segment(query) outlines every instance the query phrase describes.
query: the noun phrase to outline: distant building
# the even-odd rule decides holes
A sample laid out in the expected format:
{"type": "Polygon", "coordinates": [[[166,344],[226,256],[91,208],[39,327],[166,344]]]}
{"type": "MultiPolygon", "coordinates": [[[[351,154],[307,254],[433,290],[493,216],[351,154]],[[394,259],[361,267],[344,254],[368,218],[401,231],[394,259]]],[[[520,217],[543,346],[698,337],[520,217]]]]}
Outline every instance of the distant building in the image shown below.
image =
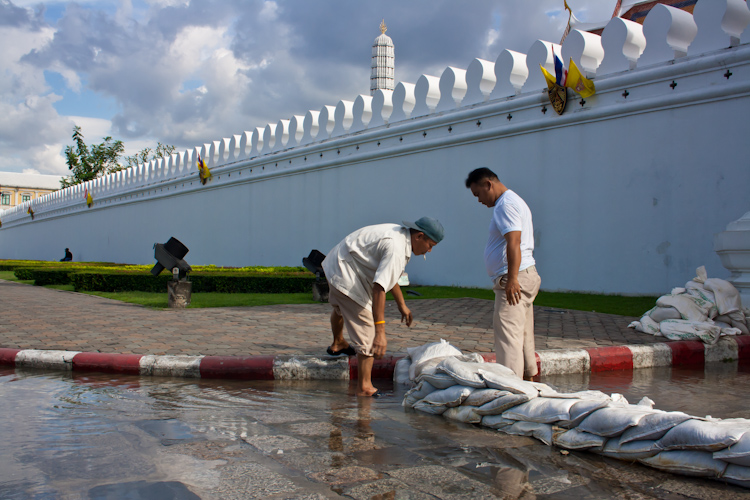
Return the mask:
{"type": "Polygon", "coordinates": [[[0,172],[0,210],[4,210],[60,189],[60,182],[63,176],[36,174],[26,174],[10,172],[0,172]]]}
{"type": "Polygon", "coordinates": [[[390,90],[394,90],[395,86],[395,56],[394,45],[390,37],[385,34],[387,28],[383,19],[380,26],[381,35],[376,38],[372,50],[371,75],[371,96],[377,89],[390,90]]]}

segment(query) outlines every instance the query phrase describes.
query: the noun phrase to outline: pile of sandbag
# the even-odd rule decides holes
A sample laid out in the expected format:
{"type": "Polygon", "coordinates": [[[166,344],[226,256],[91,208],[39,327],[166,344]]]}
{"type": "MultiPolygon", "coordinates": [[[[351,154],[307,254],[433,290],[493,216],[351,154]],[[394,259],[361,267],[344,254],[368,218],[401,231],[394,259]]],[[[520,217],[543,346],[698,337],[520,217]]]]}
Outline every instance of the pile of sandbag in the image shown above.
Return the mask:
{"type": "Polygon", "coordinates": [[[715,344],[722,335],[748,334],[750,325],[750,310],[743,309],[739,293],[735,287],[728,281],[716,278],[708,278],[704,266],[696,270],[697,276],[683,287],[675,288],[670,293],[659,298],[655,307],[645,313],[640,320],[630,323],[629,327],[639,331],[657,336],[663,336],[671,340],[700,340],[708,344],[715,344]]]}
{"type": "Polygon", "coordinates": [[[414,386],[404,395],[403,406],[466,423],[477,424],[514,435],[534,437],[547,444],[570,450],[586,450],[609,457],[639,462],[661,470],[688,475],[715,478],[750,488],[750,420],[699,418],[680,412],[670,412],[653,409],[653,401],[646,398],[634,406],[618,393],[609,396],[599,391],[584,391],[573,393],[560,393],[547,384],[524,381],[503,365],[485,362],[479,354],[465,354],[441,339],[442,341],[406,350],[409,355],[397,362],[394,378],[395,382],[414,386]]]}

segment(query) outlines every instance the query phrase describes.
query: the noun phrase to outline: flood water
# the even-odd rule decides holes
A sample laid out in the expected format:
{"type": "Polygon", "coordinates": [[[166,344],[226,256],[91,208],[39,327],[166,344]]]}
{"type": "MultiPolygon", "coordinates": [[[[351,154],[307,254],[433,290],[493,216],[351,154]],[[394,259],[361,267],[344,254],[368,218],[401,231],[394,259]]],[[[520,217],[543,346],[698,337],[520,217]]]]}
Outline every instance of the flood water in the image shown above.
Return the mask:
{"type": "MultiPolygon", "coordinates": [[[[347,382],[252,382],[134,377],[0,369],[0,499],[296,499],[351,498],[360,499],[509,498],[539,499],[662,498],[750,498],[750,491],[720,482],[674,475],[585,452],[571,452],[566,455],[531,438],[518,437],[401,408],[403,389],[378,381],[388,394],[377,400],[353,397],[354,386],[347,382]]],[[[589,388],[624,394],[633,404],[646,395],[656,402],[657,408],[718,417],[749,417],[750,374],[730,364],[697,371],[669,369],[543,379],[566,391],[589,388]]]]}

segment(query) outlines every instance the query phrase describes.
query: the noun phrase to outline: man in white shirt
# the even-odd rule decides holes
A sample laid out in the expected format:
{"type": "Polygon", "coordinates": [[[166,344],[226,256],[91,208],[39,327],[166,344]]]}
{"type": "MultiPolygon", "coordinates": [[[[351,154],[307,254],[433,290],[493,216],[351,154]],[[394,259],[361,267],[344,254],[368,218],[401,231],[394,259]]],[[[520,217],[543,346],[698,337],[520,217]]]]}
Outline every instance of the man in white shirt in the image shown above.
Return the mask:
{"type": "Polygon", "coordinates": [[[384,315],[386,292],[391,291],[403,320],[409,327],[413,320],[397,282],[410,258],[412,252],[416,255],[424,255],[443,239],[444,231],[439,221],[428,217],[424,217],[414,222],[404,221],[402,225],[394,224],[382,224],[364,227],[350,234],[330,251],[322,264],[330,288],[329,301],[333,308],[331,319],[333,342],[327,352],[332,355],[356,353],[358,362],[358,384],[357,395],[378,397],[380,393],[372,384],[371,375],[375,358],[380,359],[385,355],[387,346],[384,315]],[[344,324],[349,334],[350,344],[343,338],[344,324]]]}
{"type": "Polygon", "coordinates": [[[484,256],[487,271],[494,284],[495,302],[493,322],[495,342],[496,361],[510,368],[520,377],[530,379],[538,373],[535,352],[533,310],[533,302],[540,288],[541,280],[536,270],[533,254],[534,244],[532,216],[529,208],[521,197],[501,183],[495,173],[487,168],[478,168],[470,173],[465,183],[479,202],[493,209],[493,216],[490,224],[488,240],[484,256]]]}

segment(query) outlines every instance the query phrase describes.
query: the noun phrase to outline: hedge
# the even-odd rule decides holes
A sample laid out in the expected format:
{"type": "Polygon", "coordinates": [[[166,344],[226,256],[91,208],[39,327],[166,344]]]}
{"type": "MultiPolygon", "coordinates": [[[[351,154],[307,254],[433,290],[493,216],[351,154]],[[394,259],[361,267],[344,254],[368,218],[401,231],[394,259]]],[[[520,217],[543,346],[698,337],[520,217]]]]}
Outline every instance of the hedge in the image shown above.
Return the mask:
{"type": "MultiPolygon", "coordinates": [[[[233,293],[305,293],[310,291],[316,279],[311,273],[298,273],[274,274],[204,273],[194,273],[189,276],[193,293],[208,292],[233,293]]],[[[165,272],[155,278],[152,274],[118,272],[80,271],[69,274],[76,291],[101,291],[106,292],[125,291],[166,292],[167,284],[172,278],[171,274],[165,272]]]]}

